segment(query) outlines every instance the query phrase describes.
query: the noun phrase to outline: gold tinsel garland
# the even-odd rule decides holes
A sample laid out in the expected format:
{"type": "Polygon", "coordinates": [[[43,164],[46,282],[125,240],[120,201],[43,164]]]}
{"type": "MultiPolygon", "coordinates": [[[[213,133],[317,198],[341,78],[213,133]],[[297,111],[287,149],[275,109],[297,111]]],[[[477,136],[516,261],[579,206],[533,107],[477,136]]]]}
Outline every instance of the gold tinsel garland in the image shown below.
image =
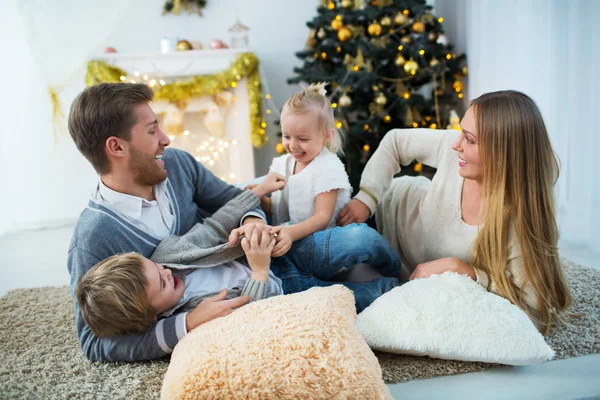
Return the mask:
{"type": "MultiPolygon", "coordinates": [[[[262,95],[261,82],[258,68],[259,60],[252,52],[241,53],[228,69],[212,75],[202,75],[190,77],[189,79],[176,81],[162,85],[157,84],[154,88],[154,100],[173,102],[199,97],[210,96],[237,85],[238,81],[244,78],[248,80],[249,114],[249,121],[251,128],[251,137],[252,145],[259,148],[265,144],[268,139],[262,126],[262,95]]],[[[122,82],[121,77],[129,75],[126,72],[103,61],[96,60],[88,62],[86,78],[86,85],[90,86],[104,82],[111,83],[122,82]]]]}

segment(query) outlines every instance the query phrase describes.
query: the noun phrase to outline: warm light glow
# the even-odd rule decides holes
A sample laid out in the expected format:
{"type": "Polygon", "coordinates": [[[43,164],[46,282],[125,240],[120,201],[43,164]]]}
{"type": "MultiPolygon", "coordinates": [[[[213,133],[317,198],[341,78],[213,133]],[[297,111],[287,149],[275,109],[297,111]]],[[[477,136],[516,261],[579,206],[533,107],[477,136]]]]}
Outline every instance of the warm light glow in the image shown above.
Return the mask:
{"type": "Polygon", "coordinates": [[[169,139],[172,141],[175,140],[175,136],[173,135],[169,135],[169,139]]]}
{"type": "Polygon", "coordinates": [[[234,177],[235,179],[235,174],[234,173],[230,173],[229,176],[229,178],[233,179],[234,177]]]}
{"type": "Polygon", "coordinates": [[[184,133],[185,136],[187,136],[191,133],[187,130],[185,130],[184,133]]]}
{"type": "Polygon", "coordinates": [[[156,83],[156,80],[154,79],[152,79],[149,83],[151,87],[154,87],[156,83]]]}
{"type": "Polygon", "coordinates": [[[131,80],[130,82],[135,84],[137,82],[135,80],[131,80]]]}
{"type": "Polygon", "coordinates": [[[464,97],[462,93],[459,93],[458,96],[459,99],[462,99],[464,97]]]}
{"type": "Polygon", "coordinates": [[[399,51],[402,51],[403,49],[403,45],[399,45],[398,48],[399,51]]]}
{"type": "Polygon", "coordinates": [[[325,59],[327,58],[327,56],[326,52],[322,52],[321,55],[322,58],[325,59]]]}
{"type": "Polygon", "coordinates": [[[271,110],[270,109],[266,109],[266,114],[271,114],[271,110]]]}
{"type": "Polygon", "coordinates": [[[143,78],[144,80],[148,80],[148,75],[144,75],[143,78]]]}
{"type": "Polygon", "coordinates": [[[237,85],[238,84],[234,81],[232,81],[231,84],[232,88],[235,88],[237,85]]]}
{"type": "Polygon", "coordinates": [[[405,99],[409,99],[410,97],[410,93],[407,92],[403,94],[403,96],[405,99]]]}
{"type": "Polygon", "coordinates": [[[241,78],[241,76],[240,75],[236,75],[236,80],[240,80],[241,78]]]}
{"type": "Polygon", "coordinates": [[[359,69],[359,67],[355,65],[353,68],[353,71],[358,71],[359,69]]]}
{"type": "Polygon", "coordinates": [[[266,128],[267,125],[266,122],[262,122],[261,125],[262,128],[266,128]]]}
{"type": "Polygon", "coordinates": [[[438,17],[438,22],[441,23],[445,20],[441,17],[439,19],[438,17]]]}
{"type": "Polygon", "coordinates": [[[337,103],[333,103],[331,104],[332,108],[335,108],[333,109],[337,108],[337,103]]]}
{"type": "Polygon", "coordinates": [[[341,21],[342,19],[341,15],[337,15],[335,18],[336,20],[341,21]]]}
{"type": "Polygon", "coordinates": [[[363,128],[366,132],[369,128],[369,125],[367,124],[366,123],[363,127],[363,128]]]}
{"type": "Polygon", "coordinates": [[[391,121],[391,117],[388,115],[387,114],[384,118],[385,122],[389,122],[391,121]]]}
{"type": "Polygon", "coordinates": [[[452,55],[451,54],[447,54],[446,57],[449,61],[452,57],[452,55]]]}
{"type": "Polygon", "coordinates": [[[437,124],[434,123],[430,125],[430,128],[433,129],[437,129],[437,124]]]}
{"type": "Polygon", "coordinates": [[[238,142],[235,138],[232,142],[233,145],[237,145],[238,143],[238,142]]]}
{"type": "Polygon", "coordinates": [[[201,161],[201,158],[198,156],[197,157],[196,155],[195,160],[199,162],[201,161]]]}
{"type": "Polygon", "coordinates": [[[410,10],[406,9],[404,10],[403,11],[404,16],[405,15],[409,15],[409,11],[410,10]]]}
{"type": "Polygon", "coordinates": [[[340,48],[342,47],[337,47],[336,50],[337,53],[340,53],[342,49],[340,48]]]}
{"type": "Polygon", "coordinates": [[[331,2],[329,2],[328,5],[328,9],[333,10],[335,7],[335,3],[331,2]]]}
{"type": "Polygon", "coordinates": [[[140,72],[136,71],[134,71],[134,74],[137,78],[140,74],[140,72]]]}
{"type": "Polygon", "coordinates": [[[418,123],[417,122],[413,122],[413,127],[416,128],[418,127],[418,123]]]}
{"type": "Polygon", "coordinates": [[[224,148],[228,148],[229,147],[229,143],[227,142],[226,142],[223,144],[224,148]]]}
{"type": "Polygon", "coordinates": [[[120,76],[120,80],[123,81],[127,80],[126,79],[126,77],[124,76],[120,76]]]}
{"type": "Polygon", "coordinates": [[[365,152],[369,152],[370,150],[370,146],[367,144],[366,143],[363,147],[363,149],[365,152]]]}
{"type": "Polygon", "coordinates": [[[419,52],[420,55],[424,55],[425,51],[426,50],[421,49],[419,52]]]}
{"type": "Polygon", "coordinates": [[[415,75],[416,73],[416,71],[415,70],[411,70],[411,75],[415,75]]]}
{"type": "Polygon", "coordinates": [[[164,86],[166,83],[164,80],[161,80],[159,81],[160,85],[164,86]]]}
{"type": "Polygon", "coordinates": [[[336,122],[336,126],[338,129],[342,127],[342,122],[338,121],[336,122]]]}
{"type": "Polygon", "coordinates": [[[215,165],[214,164],[214,161],[212,160],[211,160],[207,163],[211,166],[215,165]]]}
{"type": "Polygon", "coordinates": [[[266,99],[270,99],[271,97],[271,95],[270,94],[266,94],[265,97],[266,99]]]}

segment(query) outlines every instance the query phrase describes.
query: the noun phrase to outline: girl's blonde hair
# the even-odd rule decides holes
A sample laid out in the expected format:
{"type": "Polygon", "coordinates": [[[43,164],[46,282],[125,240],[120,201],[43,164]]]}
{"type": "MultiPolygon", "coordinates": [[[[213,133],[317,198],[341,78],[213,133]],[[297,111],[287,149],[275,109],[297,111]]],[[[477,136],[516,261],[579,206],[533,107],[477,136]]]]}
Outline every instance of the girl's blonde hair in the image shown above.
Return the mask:
{"type": "Polygon", "coordinates": [[[471,261],[472,265],[489,273],[495,283],[500,294],[521,308],[540,324],[541,333],[547,333],[554,319],[571,305],[572,297],[558,255],[558,231],[555,215],[553,188],[559,173],[558,161],[552,148],[542,116],[534,101],[524,94],[516,91],[500,91],[485,94],[471,102],[474,109],[479,142],[479,151],[483,169],[483,224],[474,243],[471,261]],[[505,269],[508,253],[509,231],[513,228],[519,243],[525,277],[525,285],[530,285],[536,297],[537,310],[532,316],[522,295],[511,283],[505,269]]]}
{"type": "Polygon", "coordinates": [[[343,154],[343,139],[342,134],[336,126],[333,110],[331,103],[327,97],[325,87],[328,83],[312,84],[291,96],[284,104],[281,117],[288,115],[302,115],[309,114],[317,118],[319,130],[323,135],[327,135],[331,132],[333,133],[327,142],[326,146],[331,152],[336,153],[343,154]]]}

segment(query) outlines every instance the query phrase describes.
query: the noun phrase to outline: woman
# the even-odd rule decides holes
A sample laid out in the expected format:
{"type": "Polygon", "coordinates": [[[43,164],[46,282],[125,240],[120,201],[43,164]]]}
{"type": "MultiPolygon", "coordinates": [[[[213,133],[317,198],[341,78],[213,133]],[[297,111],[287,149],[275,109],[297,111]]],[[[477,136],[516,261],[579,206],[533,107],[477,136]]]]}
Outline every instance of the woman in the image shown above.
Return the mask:
{"type": "Polygon", "coordinates": [[[516,91],[500,91],[483,95],[472,102],[461,123],[461,133],[426,129],[392,130],[386,135],[364,170],[359,194],[339,213],[338,224],[345,225],[354,222],[363,222],[376,211],[377,224],[383,235],[399,252],[405,267],[411,271],[410,280],[451,271],[469,276],[488,290],[506,298],[526,312],[544,335],[548,332],[552,323],[571,303],[571,294],[559,261],[557,245],[558,233],[554,210],[553,187],[558,175],[558,163],[550,143],[546,128],[538,108],[528,96],[516,91]],[[393,176],[415,159],[438,169],[434,179],[404,177],[392,180],[393,176]]]}

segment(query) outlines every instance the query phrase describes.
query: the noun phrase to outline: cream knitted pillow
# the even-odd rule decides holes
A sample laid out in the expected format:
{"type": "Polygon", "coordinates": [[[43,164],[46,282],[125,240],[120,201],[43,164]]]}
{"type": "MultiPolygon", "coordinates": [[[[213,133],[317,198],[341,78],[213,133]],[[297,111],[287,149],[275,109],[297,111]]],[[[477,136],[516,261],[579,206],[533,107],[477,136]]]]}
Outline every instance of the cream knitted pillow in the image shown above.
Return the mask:
{"type": "Polygon", "coordinates": [[[185,336],[174,349],[169,367],[164,378],[161,399],[235,399],[244,398],[277,399],[327,399],[332,398],[383,399],[392,398],[382,379],[381,370],[376,357],[355,328],[356,314],[353,293],[340,284],[325,288],[314,288],[301,293],[274,297],[248,304],[226,317],[217,319],[200,326],[185,336]]]}
{"type": "Polygon", "coordinates": [[[380,297],[359,315],[356,322],[357,328],[371,347],[376,350],[445,359],[498,363],[510,365],[528,365],[543,362],[552,358],[554,353],[525,313],[505,299],[488,292],[468,277],[451,272],[440,275],[434,275],[427,279],[416,279],[392,290],[380,297]]]}

